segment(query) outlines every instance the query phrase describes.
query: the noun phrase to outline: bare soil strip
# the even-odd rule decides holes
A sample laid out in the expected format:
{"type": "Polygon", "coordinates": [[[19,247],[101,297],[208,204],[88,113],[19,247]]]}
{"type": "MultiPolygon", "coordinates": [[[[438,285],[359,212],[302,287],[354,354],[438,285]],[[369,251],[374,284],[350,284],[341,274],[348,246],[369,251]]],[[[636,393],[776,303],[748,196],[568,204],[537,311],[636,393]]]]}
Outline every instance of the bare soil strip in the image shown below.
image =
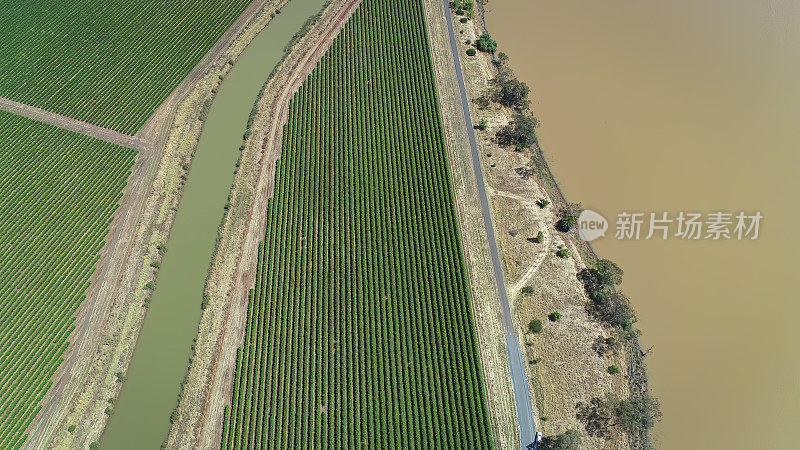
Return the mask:
{"type": "Polygon", "coordinates": [[[219,446],[224,410],[231,397],[237,349],[242,341],[246,316],[248,293],[254,283],[258,245],[262,241],[266,222],[267,200],[273,195],[275,164],[280,156],[283,126],[287,119],[289,103],[293,95],[315,66],[358,5],[360,0],[335,0],[326,6],[321,16],[299,41],[266,86],[258,106],[231,197],[231,210],[221,231],[219,247],[212,265],[207,288],[211,300],[201,320],[194,359],[178,411],[178,419],[171,430],[167,445],[178,447],[210,448],[219,446]]]}
{"type": "Polygon", "coordinates": [[[64,129],[93,137],[97,139],[118,145],[141,152],[149,151],[152,146],[150,141],[144,138],[128,135],[96,125],[42,109],[2,97],[0,97],[0,109],[64,129]]]}

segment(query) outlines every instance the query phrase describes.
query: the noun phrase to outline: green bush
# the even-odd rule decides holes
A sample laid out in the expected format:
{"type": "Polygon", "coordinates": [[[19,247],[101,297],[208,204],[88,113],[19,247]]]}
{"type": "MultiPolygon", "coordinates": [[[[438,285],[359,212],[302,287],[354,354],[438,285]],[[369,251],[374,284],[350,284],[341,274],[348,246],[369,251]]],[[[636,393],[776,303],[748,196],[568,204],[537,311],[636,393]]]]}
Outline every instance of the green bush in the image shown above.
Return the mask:
{"type": "Polygon", "coordinates": [[[513,145],[517,151],[522,151],[522,149],[532,146],[537,140],[535,129],[539,124],[534,117],[526,114],[516,113],[512,122],[497,131],[496,135],[498,143],[502,146],[509,146],[513,145]]]}
{"type": "Polygon", "coordinates": [[[459,8],[460,9],[456,9],[455,14],[460,16],[464,14],[464,11],[463,10],[459,8]]]}
{"type": "Polygon", "coordinates": [[[542,243],[544,239],[543,231],[539,230],[535,239],[536,241],[536,243],[542,243]]]}
{"type": "Polygon", "coordinates": [[[468,22],[468,19],[466,17],[462,17],[459,21],[460,21],[460,23],[464,24],[468,22]]]}
{"type": "Polygon", "coordinates": [[[571,255],[569,249],[565,248],[564,246],[560,246],[558,251],[557,249],[556,254],[556,255],[561,258],[567,258],[571,255]]]}
{"type": "Polygon", "coordinates": [[[548,315],[548,319],[552,322],[555,322],[559,320],[562,316],[558,311],[554,311],[548,315]]]}
{"type": "Polygon", "coordinates": [[[479,122],[478,127],[478,129],[483,130],[484,130],[487,128],[488,124],[488,122],[486,118],[482,118],[479,122]]]}
{"type": "Polygon", "coordinates": [[[620,371],[619,367],[615,365],[610,365],[607,370],[609,374],[615,375],[620,373],[620,371]]]}
{"type": "Polygon", "coordinates": [[[77,426],[73,424],[68,427],[68,431],[69,433],[73,433],[75,431],[76,427],[77,426]]]}
{"type": "Polygon", "coordinates": [[[491,36],[487,33],[483,33],[476,42],[477,49],[483,52],[490,53],[494,54],[497,49],[497,42],[491,38],[491,36]]]}
{"type": "Polygon", "coordinates": [[[92,450],[99,450],[100,446],[98,442],[92,442],[91,444],[90,442],[89,449],[92,450]]]}
{"type": "Polygon", "coordinates": [[[466,50],[466,54],[469,56],[473,56],[476,55],[476,50],[474,48],[470,48],[466,50]]]}
{"type": "Polygon", "coordinates": [[[521,289],[521,293],[525,295],[532,295],[534,292],[534,288],[531,286],[525,286],[521,289]]]}
{"type": "Polygon", "coordinates": [[[126,378],[125,374],[122,372],[117,372],[116,374],[116,378],[118,382],[124,382],[126,378]]]}
{"type": "Polygon", "coordinates": [[[543,326],[541,320],[537,319],[533,319],[529,324],[529,331],[533,333],[541,333],[543,326]]]}
{"type": "Polygon", "coordinates": [[[541,198],[536,201],[536,205],[542,209],[543,209],[549,205],[550,203],[547,199],[541,198]]]}

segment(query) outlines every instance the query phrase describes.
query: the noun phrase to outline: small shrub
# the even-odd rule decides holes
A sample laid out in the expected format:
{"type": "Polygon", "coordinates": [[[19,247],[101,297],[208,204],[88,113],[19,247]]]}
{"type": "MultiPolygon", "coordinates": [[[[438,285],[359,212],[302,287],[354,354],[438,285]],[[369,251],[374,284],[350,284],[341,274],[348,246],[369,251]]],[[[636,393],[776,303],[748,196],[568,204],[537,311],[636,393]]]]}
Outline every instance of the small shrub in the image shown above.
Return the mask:
{"type": "Polygon", "coordinates": [[[534,358],[529,360],[529,364],[538,364],[541,360],[541,358],[534,358]]]}
{"type": "Polygon", "coordinates": [[[163,244],[158,244],[156,248],[157,248],[158,252],[163,255],[164,254],[167,252],[167,248],[165,244],[161,243],[163,244]]]}
{"type": "Polygon", "coordinates": [[[536,205],[541,209],[543,209],[549,205],[550,203],[547,199],[541,198],[536,201],[536,205]]]}
{"type": "Polygon", "coordinates": [[[478,129],[483,130],[484,130],[487,128],[488,124],[488,122],[486,118],[482,118],[479,122],[478,127],[478,129]]]}
{"type": "Polygon", "coordinates": [[[561,258],[567,258],[571,255],[569,249],[565,248],[564,246],[560,246],[556,253],[557,256],[561,258]]]}
{"type": "Polygon", "coordinates": [[[124,382],[126,379],[126,377],[124,373],[122,372],[117,372],[116,374],[116,378],[118,382],[124,382]]]}
{"type": "Polygon", "coordinates": [[[460,16],[464,14],[464,13],[463,9],[462,9],[458,8],[460,9],[456,9],[455,14],[460,16]]]}
{"type": "Polygon", "coordinates": [[[577,216],[572,214],[568,214],[562,218],[557,221],[556,226],[557,229],[562,232],[568,232],[572,229],[577,225],[577,216]]]}
{"type": "Polygon", "coordinates": [[[89,450],[99,450],[100,446],[98,442],[91,442],[89,446],[89,450]]]}
{"type": "Polygon", "coordinates": [[[532,295],[534,292],[534,288],[531,286],[524,286],[521,290],[522,294],[527,295],[532,295]]]}
{"type": "Polygon", "coordinates": [[[158,261],[152,261],[150,264],[151,267],[155,268],[159,268],[160,266],[160,262],[158,261]]]}
{"type": "Polygon", "coordinates": [[[619,367],[615,365],[610,365],[607,370],[609,374],[613,375],[621,373],[619,367]]]}
{"type": "Polygon", "coordinates": [[[107,416],[110,416],[112,411],[111,407],[107,407],[104,412],[107,416]]]}
{"type": "Polygon", "coordinates": [[[76,425],[73,424],[68,427],[68,431],[69,433],[73,433],[76,429],[76,425]]]}
{"type": "Polygon", "coordinates": [[[562,316],[558,311],[554,311],[548,315],[548,319],[552,322],[557,322],[562,316]]]}
{"type": "Polygon", "coordinates": [[[275,14],[281,14],[281,10],[280,9],[276,9],[275,14]]]}
{"type": "Polygon", "coordinates": [[[474,48],[470,48],[466,50],[466,54],[469,56],[475,56],[476,54],[476,50],[474,48]]]}
{"type": "Polygon", "coordinates": [[[150,281],[145,284],[144,288],[148,290],[155,290],[156,286],[155,282],[154,281],[150,281]]]}
{"type": "Polygon", "coordinates": [[[494,54],[497,49],[497,42],[491,38],[491,36],[487,33],[483,33],[476,42],[477,49],[483,52],[490,53],[494,54]]]}
{"type": "Polygon", "coordinates": [[[539,230],[535,239],[536,239],[536,243],[542,243],[544,239],[543,231],[539,230]]]}
{"type": "Polygon", "coordinates": [[[541,333],[543,326],[541,320],[537,319],[533,319],[529,324],[529,331],[533,333],[541,333]]]}
{"type": "Polygon", "coordinates": [[[460,21],[460,23],[464,24],[468,22],[468,19],[466,17],[462,17],[459,21],[460,21]]]}
{"type": "Polygon", "coordinates": [[[174,424],[178,419],[178,414],[177,409],[176,409],[172,411],[172,412],[169,419],[171,424],[174,424]]]}
{"type": "Polygon", "coordinates": [[[471,45],[471,40],[469,39],[468,38],[465,42],[466,45],[471,45]]]}

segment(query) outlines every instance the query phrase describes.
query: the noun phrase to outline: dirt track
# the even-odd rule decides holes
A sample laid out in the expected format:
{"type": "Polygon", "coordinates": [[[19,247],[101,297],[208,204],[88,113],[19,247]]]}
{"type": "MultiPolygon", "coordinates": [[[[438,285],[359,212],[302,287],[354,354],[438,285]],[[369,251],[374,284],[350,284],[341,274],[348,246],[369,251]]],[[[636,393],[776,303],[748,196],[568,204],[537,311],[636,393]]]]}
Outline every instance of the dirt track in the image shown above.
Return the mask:
{"type": "Polygon", "coordinates": [[[252,139],[263,143],[256,188],[241,249],[229,298],[229,304],[217,342],[216,355],[206,393],[195,444],[199,448],[218,447],[220,442],[223,412],[230,399],[234,375],[236,352],[243,337],[246,316],[247,296],[254,282],[259,243],[263,238],[266,221],[267,200],[274,194],[274,177],[275,165],[280,156],[283,126],[288,117],[289,103],[294,93],[308,76],[358,5],[360,0],[332,1],[317,23],[296,46],[266,88],[267,91],[280,89],[265,111],[260,111],[260,116],[271,118],[266,124],[266,133],[254,132],[252,139]]]}
{"type": "Polygon", "coordinates": [[[4,97],[0,97],[0,109],[9,112],[75,132],[90,136],[95,138],[141,152],[150,151],[152,142],[148,141],[146,137],[142,138],[128,135],[106,128],[59,114],[24,104],[4,97]]]}

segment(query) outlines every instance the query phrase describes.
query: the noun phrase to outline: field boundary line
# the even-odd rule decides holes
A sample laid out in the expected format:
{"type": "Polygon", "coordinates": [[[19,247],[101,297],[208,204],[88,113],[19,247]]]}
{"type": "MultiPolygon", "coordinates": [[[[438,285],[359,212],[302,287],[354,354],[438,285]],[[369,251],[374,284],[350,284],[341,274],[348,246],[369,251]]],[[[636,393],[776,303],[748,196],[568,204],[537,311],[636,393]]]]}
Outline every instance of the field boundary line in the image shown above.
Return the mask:
{"type": "Polygon", "coordinates": [[[70,117],[12,100],[4,97],[0,97],[0,109],[63,129],[92,137],[107,142],[140,152],[149,151],[152,147],[152,143],[142,138],[129,135],[70,117]]]}

